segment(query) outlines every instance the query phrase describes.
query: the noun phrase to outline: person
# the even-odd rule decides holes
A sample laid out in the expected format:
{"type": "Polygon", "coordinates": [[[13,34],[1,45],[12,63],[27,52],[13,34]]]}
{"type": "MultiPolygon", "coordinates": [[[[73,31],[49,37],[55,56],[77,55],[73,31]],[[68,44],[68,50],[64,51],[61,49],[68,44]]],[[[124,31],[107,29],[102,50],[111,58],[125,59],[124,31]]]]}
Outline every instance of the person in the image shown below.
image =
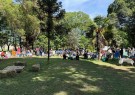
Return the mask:
{"type": "Polygon", "coordinates": [[[37,46],[36,51],[36,56],[39,56],[40,54],[39,48],[37,46]]]}
{"type": "Polygon", "coordinates": [[[21,53],[21,49],[22,48],[18,47],[16,53],[18,58],[19,56],[20,58],[21,53]]]}
{"type": "Polygon", "coordinates": [[[12,56],[15,57],[16,57],[16,52],[13,48],[12,50],[12,56]]]}
{"type": "Polygon", "coordinates": [[[77,51],[76,58],[76,60],[79,60],[79,51],[77,51]]]}
{"type": "Polygon", "coordinates": [[[7,58],[10,58],[11,57],[11,53],[8,51],[6,52],[7,58]]]}
{"type": "Polygon", "coordinates": [[[126,58],[128,57],[128,53],[127,49],[123,49],[123,57],[126,58]]]}
{"type": "Polygon", "coordinates": [[[112,48],[112,58],[114,58],[115,50],[116,49],[112,48]]]}
{"type": "Polygon", "coordinates": [[[63,54],[63,59],[66,59],[66,51],[64,51],[63,54]]]}
{"type": "Polygon", "coordinates": [[[120,57],[123,58],[123,48],[121,48],[120,53],[120,57]]]}
{"type": "Polygon", "coordinates": [[[42,56],[43,49],[44,48],[40,47],[39,52],[40,56],[42,56]]]}
{"type": "Polygon", "coordinates": [[[5,52],[3,50],[1,53],[1,57],[4,58],[5,56],[5,52]]]}
{"type": "Polygon", "coordinates": [[[24,48],[22,48],[22,57],[26,57],[26,49],[24,48]]]}
{"type": "Polygon", "coordinates": [[[84,59],[88,59],[88,51],[85,51],[84,54],[84,59]]]}

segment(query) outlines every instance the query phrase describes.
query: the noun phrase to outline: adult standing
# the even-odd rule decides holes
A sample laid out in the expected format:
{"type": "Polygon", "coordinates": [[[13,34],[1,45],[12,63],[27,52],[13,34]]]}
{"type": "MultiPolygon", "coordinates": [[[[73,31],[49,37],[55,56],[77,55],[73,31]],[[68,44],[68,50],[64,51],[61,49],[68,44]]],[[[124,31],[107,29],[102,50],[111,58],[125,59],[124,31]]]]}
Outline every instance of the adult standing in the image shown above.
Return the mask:
{"type": "Polygon", "coordinates": [[[123,46],[120,51],[120,57],[123,58],[123,46]]]}
{"type": "Polygon", "coordinates": [[[76,60],[79,60],[79,51],[77,50],[76,56],[76,60]]]}

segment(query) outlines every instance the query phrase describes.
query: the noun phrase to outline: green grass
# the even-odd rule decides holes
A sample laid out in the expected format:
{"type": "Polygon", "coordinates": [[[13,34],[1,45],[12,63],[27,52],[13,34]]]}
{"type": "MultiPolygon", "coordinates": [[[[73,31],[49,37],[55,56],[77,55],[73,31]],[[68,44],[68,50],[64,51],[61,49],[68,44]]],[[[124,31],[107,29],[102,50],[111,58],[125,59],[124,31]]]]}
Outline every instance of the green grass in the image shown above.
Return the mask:
{"type": "Polygon", "coordinates": [[[104,63],[100,61],[91,60],[83,60],[83,59],[79,61],[73,60],[63,60],[59,58],[51,58],[50,64],[45,64],[47,63],[47,59],[43,58],[28,58],[22,59],[16,58],[18,59],[11,59],[1,60],[0,63],[0,69],[2,69],[6,67],[7,66],[12,65],[13,62],[20,61],[24,61],[28,64],[25,68],[23,72],[18,74],[13,78],[8,78],[0,79],[0,95],[135,95],[135,68],[131,66],[117,66],[117,61],[109,61],[112,63],[104,63]],[[32,64],[36,64],[34,63],[40,63],[41,65],[41,70],[38,72],[32,72],[30,71],[32,64]]]}

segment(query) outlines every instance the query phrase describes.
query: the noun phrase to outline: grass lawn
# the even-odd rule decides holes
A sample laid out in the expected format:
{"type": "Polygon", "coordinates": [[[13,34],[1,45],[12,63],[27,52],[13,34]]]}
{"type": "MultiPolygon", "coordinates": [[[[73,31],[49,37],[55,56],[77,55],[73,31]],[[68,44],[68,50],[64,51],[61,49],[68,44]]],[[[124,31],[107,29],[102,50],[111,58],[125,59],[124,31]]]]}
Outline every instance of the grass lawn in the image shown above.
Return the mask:
{"type": "Polygon", "coordinates": [[[104,63],[100,61],[93,60],[83,60],[83,59],[79,61],[73,60],[63,60],[59,58],[51,58],[50,64],[45,64],[47,63],[47,59],[43,58],[18,58],[14,59],[9,59],[1,60],[0,63],[0,69],[2,69],[6,67],[7,66],[12,65],[13,62],[20,61],[24,61],[28,64],[25,68],[23,72],[18,74],[13,78],[6,78],[0,79],[0,95],[135,95],[135,67],[128,65],[130,66],[118,66],[116,65],[117,61],[110,61],[110,63],[104,63]],[[31,72],[30,70],[33,63],[40,63],[41,65],[41,70],[38,72],[31,72]]]}

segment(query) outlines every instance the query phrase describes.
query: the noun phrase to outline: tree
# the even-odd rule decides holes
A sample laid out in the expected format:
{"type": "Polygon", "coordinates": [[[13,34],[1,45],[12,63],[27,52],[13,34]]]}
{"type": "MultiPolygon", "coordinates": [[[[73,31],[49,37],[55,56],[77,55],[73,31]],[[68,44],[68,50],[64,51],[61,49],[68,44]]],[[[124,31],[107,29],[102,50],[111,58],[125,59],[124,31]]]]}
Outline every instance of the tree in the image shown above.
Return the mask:
{"type": "Polygon", "coordinates": [[[79,46],[80,48],[84,48],[87,49],[90,44],[90,40],[83,35],[83,37],[82,35],[80,39],[79,46]]]}
{"type": "Polygon", "coordinates": [[[96,44],[95,44],[97,47],[97,51],[101,50],[99,49],[105,46],[106,44],[107,46],[107,42],[104,36],[105,31],[106,32],[108,24],[108,18],[100,16],[96,16],[94,19],[94,21],[96,25],[95,24],[96,28],[95,33],[96,31],[95,37],[97,37],[93,39],[97,39],[96,44]],[[99,43],[100,43],[100,44],[99,45],[99,43]]]}
{"type": "MultiPolygon", "coordinates": [[[[51,32],[53,32],[54,26],[54,20],[58,21],[63,18],[65,11],[66,10],[62,9],[62,3],[61,2],[57,2],[57,0],[38,0],[38,4],[39,8],[40,9],[42,13],[41,14],[43,13],[46,14],[47,18],[47,21],[42,21],[45,22],[46,22],[46,32],[45,30],[43,31],[48,33],[47,38],[48,36],[48,62],[50,58],[50,51],[49,53],[50,49],[50,37],[51,39],[50,35],[54,33],[51,32]]],[[[41,20],[43,20],[42,18],[41,20]]]]}
{"type": "Polygon", "coordinates": [[[1,29],[0,27],[1,32],[6,33],[3,35],[6,35],[8,39],[7,38],[6,43],[3,43],[8,45],[8,51],[9,49],[9,45],[10,47],[9,41],[9,37],[10,39],[8,31],[13,30],[14,27],[16,27],[16,24],[14,23],[19,22],[15,19],[17,19],[16,16],[17,12],[14,11],[16,11],[16,7],[12,2],[12,0],[6,0],[2,1],[3,0],[0,1],[1,5],[0,11],[1,17],[0,15],[1,19],[0,21],[1,25],[0,23],[1,29]]]}
{"type": "Polygon", "coordinates": [[[64,21],[66,23],[66,27],[67,27],[72,30],[72,29],[77,28],[81,30],[82,34],[84,34],[87,30],[90,25],[94,23],[92,21],[89,17],[89,15],[80,11],[78,12],[68,12],[65,14],[64,21]]]}
{"type": "Polygon", "coordinates": [[[129,42],[131,43],[131,46],[135,47],[135,39],[134,41],[135,35],[135,13],[133,13],[133,15],[129,18],[129,22],[128,22],[126,30],[128,35],[129,42]]]}
{"type": "Polygon", "coordinates": [[[36,38],[38,39],[34,42],[34,46],[37,47],[41,47],[45,49],[47,49],[47,37],[45,35],[41,34],[36,38]]]}
{"type": "Polygon", "coordinates": [[[34,42],[39,34],[40,34],[40,21],[37,17],[37,15],[34,9],[37,5],[36,2],[36,0],[19,0],[20,2],[20,9],[19,9],[21,14],[20,18],[21,24],[22,29],[19,30],[22,30],[23,28],[23,36],[25,36],[25,46],[28,48],[30,48],[31,45],[33,50],[33,48],[34,42]]]}
{"type": "Polygon", "coordinates": [[[120,26],[118,27],[124,26],[128,20],[129,16],[131,16],[133,11],[135,7],[134,8],[135,3],[134,0],[116,0],[111,4],[110,5],[108,8],[108,16],[112,14],[112,13],[116,13],[116,18],[118,18],[117,26],[118,25],[120,26]],[[130,6],[133,5],[132,7],[130,6]]]}
{"type": "Polygon", "coordinates": [[[3,46],[6,44],[8,37],[6,33],[0,32],[0,46],[3,51],[3,46]]]}
{"type": "Polygon", "coordinates": [[[125,32],[122,34],[125,34],[126,33],[128,37],[126,37],[126,40],[129,40],[127,41],[131,43],[128,43],[132,46],[135,46],[134,35],[135,34],[134,31],[134,27],[135,27],[133,23],[134,21],[135,5],[135,1],[133,0],[115,0],[108,8],[108,17],[114,19],[110,21],[114,22],[112,23],[114,24],[114,28],[116,27],[118,31],[125,32]]]}
{"type": "Polygon", "coordinates": [[[67,44],[69,48],[76,49],[80,46],[79,45],[81,35],[79,33],[80,30],[76,28],[74,29],[70,32],[68,33],[67,38],[67,44]]]}

